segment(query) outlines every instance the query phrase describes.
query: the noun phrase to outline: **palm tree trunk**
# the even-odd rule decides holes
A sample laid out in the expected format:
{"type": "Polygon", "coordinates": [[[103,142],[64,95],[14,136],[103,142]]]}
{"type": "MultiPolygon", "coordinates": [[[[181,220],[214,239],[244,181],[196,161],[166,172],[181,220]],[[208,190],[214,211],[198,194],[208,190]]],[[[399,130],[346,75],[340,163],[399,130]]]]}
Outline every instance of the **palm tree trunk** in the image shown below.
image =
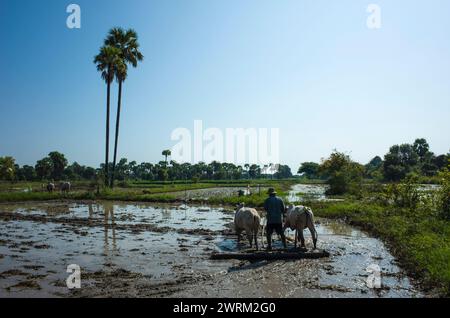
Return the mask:
{"type": "Polygon", "coordinates": [[[115,171],[117,155],[118,142],[119,130],[120,117],[121,109],[122,86],[122,82],[120,79],[119,82],[118,104],[116,122],[115,140],[114,153],[113,163],[112,170],[112,174],[110,184],[111,188],[115,187],[114,186],[115,171]]]}
{"type": "Polygon", "coordinates": [[[105,160],[105,185],[108,186],[109,182],[109,132],[109,128],[110,108],[110,91],[111,83],[108,79],[107,86],[107,103],[106,124],[106,139],[105,160]]]}

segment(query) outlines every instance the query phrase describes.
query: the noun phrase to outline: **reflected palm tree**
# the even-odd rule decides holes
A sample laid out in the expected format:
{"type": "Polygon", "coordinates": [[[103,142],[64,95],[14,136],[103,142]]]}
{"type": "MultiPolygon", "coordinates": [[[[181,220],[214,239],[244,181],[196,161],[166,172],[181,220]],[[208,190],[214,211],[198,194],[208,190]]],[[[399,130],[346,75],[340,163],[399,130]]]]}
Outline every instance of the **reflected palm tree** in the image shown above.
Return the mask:
{"type": "Polygon", "coordinates": [[[169,209],[165,207],[162,210],[162,215],[163,219],[171,219],[171,209],[169,209]]]}
{"type": "Polygon", "coordinates": [[[89,219],[92,219],[93,217],[94,212],[93,209],[93,204],[91,203],[89,203],[88,206],[89,219]]]}
{"type": "Polygon", "coordinates": [[[106,202],[103,204],[104,212],[104,226],[105,230],[104,234],[105,246],[105,254],[108,254],[109,248],[108,249],[109,243],[109,237],[108,232],[110,227],[111,227],[112,233],[112,250],[115,251],[117,250],[116,239],[115,226],[116,226],[115,222],[114,211],[114,205],[110,202],[106,202]],[[108,221],[111,220],[111,223],[108,221]]]}

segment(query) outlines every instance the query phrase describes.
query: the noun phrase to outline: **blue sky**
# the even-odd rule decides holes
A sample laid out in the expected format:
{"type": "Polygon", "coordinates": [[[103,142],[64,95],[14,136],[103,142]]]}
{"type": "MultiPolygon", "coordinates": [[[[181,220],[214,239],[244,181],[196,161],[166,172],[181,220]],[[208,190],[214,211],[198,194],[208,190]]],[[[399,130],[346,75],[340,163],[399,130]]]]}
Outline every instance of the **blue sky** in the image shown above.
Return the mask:
{"type": "MultiPolygon", "coordinates": [[[[132,160],[156,162],[162,159],[161,150],[175,145],[170,139],[171,132],[178,127],[193,128],[193,121],[201,118],[205,127],[232,128],[280,128],[280,160],[295,169],[303,161],[318,161],[335,149],[350,152],[355,161],[366,162],[376,155],[384,155],[391,144],[411,142],[417,137],[426,137],[435,153],[446,153],[450,147],[450,2],[446,0],[416,1],[344,0],[340,1],[262,0],[131,0],[127,1],[107,0],[0,0],[0,35],[3,43],[0,52],[0,156],[13,155],[19,164],[33,164],[52,150],[62,151],[71,162],[98,166],[104,157],[104,124],[106,88],[92,61],[108,30],[113,26],[132,27],[139,33],[142,51],[147,59],[138,68],[130,71],[124,89],[119,156],[132,160]],[[377,3],[382,9],[382,29],[368,30],[366,9],[369,3],[377,3]],[[66,8],[71,2],[81,6],[81,30],[71,30],[66,27],[66,8]]],[[[116,90],[114,85],[112,109],[115,110],[116,90]]],[[[114,110],[110,122],[113,128],[115,115],[114,110]]]]}

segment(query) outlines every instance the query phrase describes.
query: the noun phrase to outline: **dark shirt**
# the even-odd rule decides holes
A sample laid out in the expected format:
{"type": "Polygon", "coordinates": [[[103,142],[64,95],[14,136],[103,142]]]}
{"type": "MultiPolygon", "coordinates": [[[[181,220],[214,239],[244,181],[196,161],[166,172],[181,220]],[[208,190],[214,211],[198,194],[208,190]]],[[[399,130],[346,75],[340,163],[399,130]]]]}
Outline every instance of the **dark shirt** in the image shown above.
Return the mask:
{"type": "Polygon", "coordinates": [[[267,224],[282,224],[282,216],[284,215],[285,211],[285,207],[284,203],[282,199],[274,195],[273,195],[266,199],[264,204],[264,208],[267,213],[267,224]]]}

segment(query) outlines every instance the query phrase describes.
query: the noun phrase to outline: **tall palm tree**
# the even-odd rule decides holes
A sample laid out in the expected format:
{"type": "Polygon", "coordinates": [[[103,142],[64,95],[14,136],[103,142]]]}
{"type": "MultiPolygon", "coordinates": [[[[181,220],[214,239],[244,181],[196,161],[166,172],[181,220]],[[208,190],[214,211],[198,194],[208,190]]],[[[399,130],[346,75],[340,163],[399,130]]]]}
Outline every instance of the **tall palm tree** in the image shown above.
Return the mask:
{"type": "Polygon", "coordinates": [[[110,90],[111,84],[114,78],[115,70],[119,65],[123,64],[120,57],[120,50],[114,47],[110,46],[103,46],[100,50],[99,54],[94,58],[94,62],[103,79],[107,85],[107,98],[106,121],[106,138],[105,161],[105,185],[108,186],[109,167],[109,128],[110,106],[110,90]]]}
{"type": "Polygon", "coordinates": [[[143,60],[144,56],[139,50],[139,46],[137,33],[134,30],[130,29],[126,31],[121,28],[112,28],[109,32],[105,41],[105,45],[114,47],[120,50],[120,57],[124,65],[115,69],[116,73],[115,73],[119,88],[116,124],[114,154],[110,186],[114,187],[115,170],[117,154],[121,108],[122,92],[122,85],[127,76],[127,64],[137,67],[138,62],[143,60]]]}
{"type": "Polygon", "coordinates": [[[167,166],[167,160],[168,156],[171,156],[171,151],[169,150],[164,150],[162,153],[163,156],[165,156],[165,162],[167,166]]]}

